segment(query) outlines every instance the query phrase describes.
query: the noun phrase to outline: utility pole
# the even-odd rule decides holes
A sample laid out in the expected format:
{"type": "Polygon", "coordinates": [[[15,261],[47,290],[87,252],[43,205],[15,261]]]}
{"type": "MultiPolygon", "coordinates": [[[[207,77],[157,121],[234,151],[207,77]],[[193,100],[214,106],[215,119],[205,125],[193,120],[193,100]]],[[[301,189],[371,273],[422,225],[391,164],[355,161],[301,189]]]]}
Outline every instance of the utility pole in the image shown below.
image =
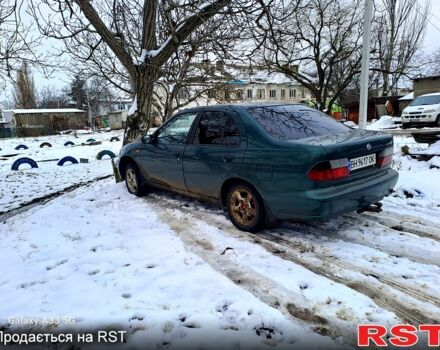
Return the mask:
{"type": "Polygon", "coordinates": [[[85,83],[86,94],[88,109],[88,115],[89,125],[92,130],[93,130],[92,124],[93,120],[91,112],[90,102],[89,95],[89,91],[87,81],[87,79],[85,83]]]}
{"type": "Polygon", "coordinates": [[[364,18],[363,29],[363,38],[362,61],[360,95],[359,118],[359,129],[366,129],[368,107],[368,98],[369,76],[370,48],[371,38],[370,40],[371,32],[371,28],[373,12],[373,0],[365,0],[364,18]]]}

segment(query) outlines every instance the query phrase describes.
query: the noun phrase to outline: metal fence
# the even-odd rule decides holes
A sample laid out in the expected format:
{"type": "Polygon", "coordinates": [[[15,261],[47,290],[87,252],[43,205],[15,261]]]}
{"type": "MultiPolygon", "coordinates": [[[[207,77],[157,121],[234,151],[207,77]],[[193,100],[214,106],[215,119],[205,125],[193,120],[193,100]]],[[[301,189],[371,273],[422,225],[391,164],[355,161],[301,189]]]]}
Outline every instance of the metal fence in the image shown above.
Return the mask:
{"type": "Polygon", "coordinates": [[[39,136],[52,135],[57,134],[59,131],[71,129],[79,129],[84,127],[86,123],[85,114],[84,112],[62,112],[58,113],[21,113],[14,114],[15,128],[15,133],[17,137],[39,136]]]}

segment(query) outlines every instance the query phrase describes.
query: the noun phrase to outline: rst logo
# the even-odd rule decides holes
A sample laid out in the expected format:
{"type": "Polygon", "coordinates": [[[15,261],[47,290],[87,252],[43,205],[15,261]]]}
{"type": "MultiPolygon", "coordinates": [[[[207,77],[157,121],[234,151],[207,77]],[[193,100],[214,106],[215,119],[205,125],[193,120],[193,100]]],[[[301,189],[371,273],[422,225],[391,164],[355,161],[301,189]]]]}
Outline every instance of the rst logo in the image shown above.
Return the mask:
{"type": "Polygon", "coordinates": [[[428,346],[433,347],[440,347],[440,325],[419,325],[418,328],[412,325],[402,324],[393,326],[389,330],[390,337],[387,337],[388,330],[385,326],[379,325],[359,325],[358,330],[357,345],[360,347],[367,347],[376,345],[378,347],[386,347],[390,345],[401,347],[410,347],[416,345],[418,342],[418,336],[417,332],[425,332],[428,337],[428,346]]]}

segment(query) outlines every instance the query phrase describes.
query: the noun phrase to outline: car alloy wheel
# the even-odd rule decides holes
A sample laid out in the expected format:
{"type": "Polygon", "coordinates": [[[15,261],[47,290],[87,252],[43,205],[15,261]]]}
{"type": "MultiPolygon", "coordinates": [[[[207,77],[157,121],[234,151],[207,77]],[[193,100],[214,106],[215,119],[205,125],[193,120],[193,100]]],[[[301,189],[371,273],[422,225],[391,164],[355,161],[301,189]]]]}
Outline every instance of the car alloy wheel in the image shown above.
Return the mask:
{"type": "Polygon", "coordinates": [[[245,231],[256,232],[263,228],[264,218],[264,212],[259,198],[255,191],[246,185],[234,186],[229,192],[228,199],[228,210],[231,220],[237,228],[245,231]]]}
{"type": "Polygon", "coordinates": [[[126,186],[129,192],[138,196],[141,196],[143,193],[143,185],[142,180],[138,171],[138,170],[134,164],[128,164],[125,171],[125,178],[126,186]]]}
{"type": "Polygon", "coordinates": [[[137,182],[136,175],[133,168],[132,170],[131,168],[127,170],[126,174],[126,178],[127,186],[130,192],[132,193],[136,193],[138,186],[137,182]]]}

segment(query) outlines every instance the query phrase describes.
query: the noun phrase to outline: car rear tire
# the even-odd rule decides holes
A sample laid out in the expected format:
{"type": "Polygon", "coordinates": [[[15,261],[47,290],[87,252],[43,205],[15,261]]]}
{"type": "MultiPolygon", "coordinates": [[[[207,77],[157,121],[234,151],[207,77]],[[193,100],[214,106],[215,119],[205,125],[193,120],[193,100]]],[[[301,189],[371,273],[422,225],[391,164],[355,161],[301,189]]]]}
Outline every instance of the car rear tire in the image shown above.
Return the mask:
{"type": "Polygon", "coordinates": [[[436,120],[435,122],[435,126],[438,127],[440,127],[440,115],[439,115],[436,120]]]}
{"type": "Polygon", "coordinates": [[[145,191],[141,175],[140,174],[139,170],[135,164],[131,163],[129,163],[125,168],[125,179],[126,185],[128,192],[137,196],[142,196],[145,192],[145,191]]]}
{"type": "Polygon", "coordinates": [[[229,217],[233,224],[240,230],[254,233],[263,229],[265,225],[265,212],[263,202],[257,191],[250,186],[245,184],[238,184],[231,187],[228,192],[226,204],[229,217]]]}

